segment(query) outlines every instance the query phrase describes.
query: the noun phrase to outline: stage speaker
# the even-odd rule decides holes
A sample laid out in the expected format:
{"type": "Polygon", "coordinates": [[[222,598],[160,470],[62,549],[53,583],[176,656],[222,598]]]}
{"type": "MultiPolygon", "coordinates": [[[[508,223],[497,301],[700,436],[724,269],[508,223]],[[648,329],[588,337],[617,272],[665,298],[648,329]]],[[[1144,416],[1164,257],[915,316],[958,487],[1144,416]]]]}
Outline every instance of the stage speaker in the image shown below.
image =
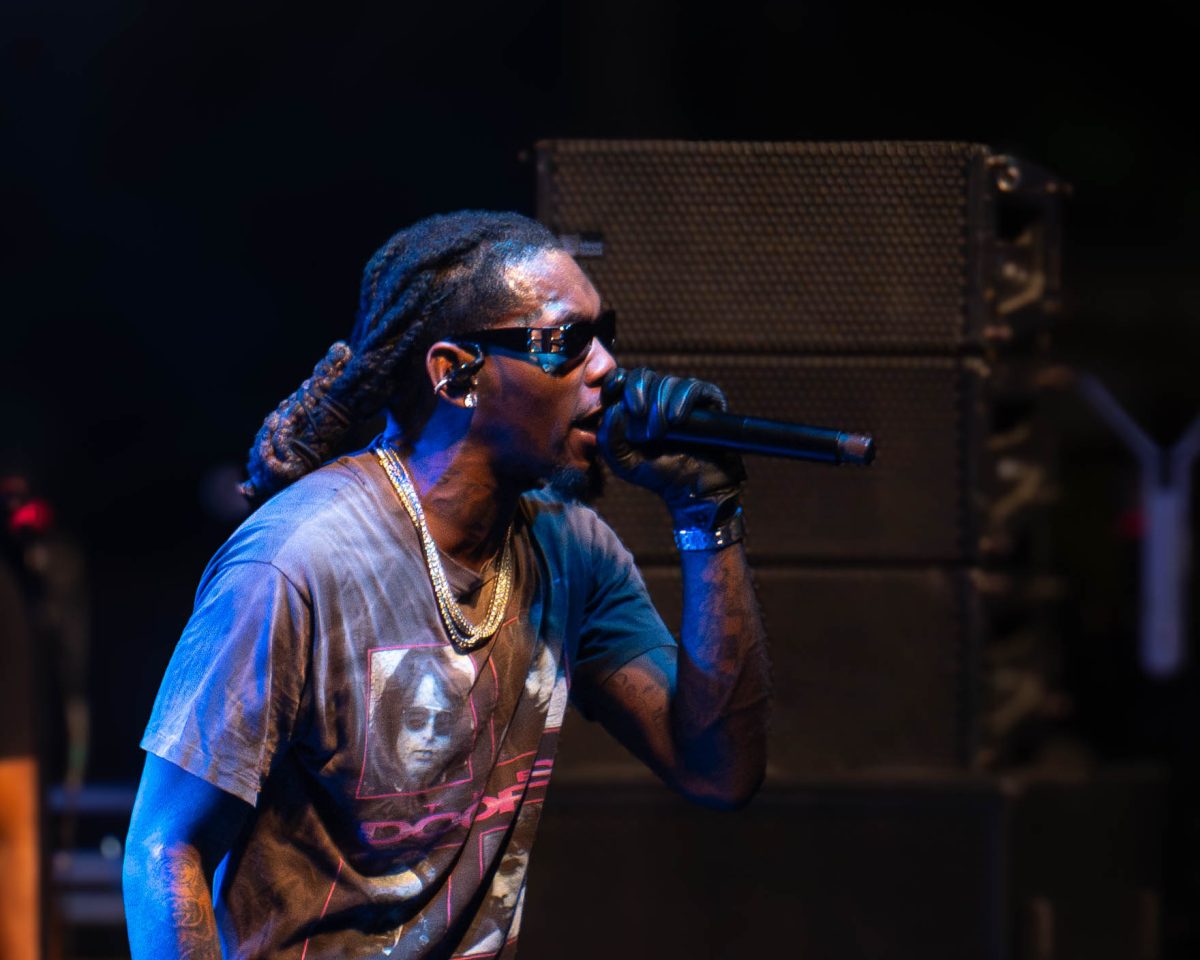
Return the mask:
{"type": "MultiPolygon", "coordinates": [[[[1039,338],[1057,307],[1060,184],[1038,168],[971,143],[764,144],[552,140],[539,145],[538,216],[561,236],[620,317],[616,359],[626,368],[642,365],[717,382],[737,413],[873,433],[879,446],[875,464],[865,471],[751,459],[747,498],[748,548],[756,562],[867,560],[873,563],[981,564],[1018,556],[1041,517],[1031,506],[1048,501],[1054,482],[1045,462],[1005,447],[1013,437],[1034,436],[1039,338]],[[1024,394],[1013,393],[1011,367],[1023,370],[1024,394]]],[[[597,506],[642,562],[664,562],[672,550],[667,520],[652,498],[620,483],[597,506]]]]}
{"type": "Polygon", "coordinates": [[[533,960],[569,955],[575,960],[677,957],[746,960],[779,956],[834,960],[1155,960],[1159,955],[1159,902],[1164,779],[1155,770],[1112,770],[1067,780],[1061,778],[956,776],[831,781],[791,790],[769,790],[735,815],[701,810],[656,788],[552,784],[533,857],[521,934],[521,957],[533,960]]]}
{"type": "MultiPolygon", "coordinates": [[[[620,353],[622,366],[654,365],[660,369],[717,382],[727,394],[731,410],[784,421],[838,425],[845,429],[871,431],[881,440],[875,462],[866,469],[749,457],[746,495],[747,549],[755,563],[869,558],[874,563],[973,563],[1018,553],[1041,521],[1053,485],[1043,449],[1045,433],[1034,413],[1038,388],[1031,373],[1018,385],[1010,363],[997,368],[976,357],[803,357],[713,356],[684,353],[656,356],[620,353]]],[[[672,562],[675,554],[668,516],[657,496],[613,479],[596,505],[641,563],[672,562]]]]}
{"type": "Polygon", "coordinates": [[[828,143],[739,143],[561,140],[538,145],[538,215],[567,245],[620,316],[621,349],[637,352],[788,353],[883,353],[955,355],[994,344],[1024,341],[1041,329],[1057,302],[1059,282],[1059,182],[1035,167],[976,144],[916,142],[828,143]]]}
{"type": "MultiPolygon", "coordinates": [[[[538,146],[538,211],[619,314],[616,360],[713,381],[736,413],[872,433],[879,444],[875,463],[866,470],[747,457],[746,546],[757,576],[775,663],[775,729],[769,750],[773,776],[787,780],[854,771],[967,767],[981,756],[1010,756],[1009,745],[984,743],[984,695],[997,678],[981,674],[993,628],[979,583],[983,570],[1027,577],[1046,565],[1049,507],[1054,498],[1053,440],[1040,415],[1046,332],[1058,305],[1061,184],[1037,167],[968,143],[708,143],[645,141],[547,141],[538,146]]],[[[675,554],[667,515],[655,496],[612,479],[596,506],[632,550],[669,622],[677,612],[675,554]]],[[[619,757],[591,730],[566,736],[562,771],[622,776],[619,757]],[[595,741],[576,752],[571,739],[595,741]]]]}
{"type": "MultiPolygon", "coordinates": [[[[770,643],[774,696],[768,758],[772,782],[793,782],[836,773],[965,766],[976,746],[977,693],[973,680],[980,641],[980,597],[970,571],[933,566],[922,568],[764,568],[755,575],[770,643]]],[[[639,778],[638,764],[599,727],[571,714],[564,735],[555,777],[627,781],[639,778]]],[[[654,567],[643,569],[652,597],[670,628],[679,628],[682,589],[677,569],[654,567]]]]}

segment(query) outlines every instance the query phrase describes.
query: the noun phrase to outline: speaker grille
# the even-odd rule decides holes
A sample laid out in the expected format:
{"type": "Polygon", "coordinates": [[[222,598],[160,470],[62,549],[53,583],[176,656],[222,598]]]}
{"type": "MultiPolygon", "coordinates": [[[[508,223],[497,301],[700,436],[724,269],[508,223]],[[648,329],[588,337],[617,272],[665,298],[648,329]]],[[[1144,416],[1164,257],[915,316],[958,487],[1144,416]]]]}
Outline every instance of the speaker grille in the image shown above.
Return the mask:
{"type": "Polygon", "coordinates": [[[985,146],[963,143],[692,143],[641,141],[553,141],[539,146],[539,215],[558,233],[583,239],[580,262],[621,317],[625,347],[645,351],[678,350],[680,343],[701,351],[932,352],[953,350],[979,337],[979,322],[970,316],[979,252],[972,182],[989,154],[985,146]]]}
{"type": "MultiPolygon", "coordinates": [[[[977,423],[962,412],[975,403],[985,372],[977,361],[948,358],[850,357],[783,358],[682,355],[619,355],[621,364],[630,368],[647,362],[664,371],[710,380],[725,390],[731,409],[743,414],[874,433],[881,440],[875,464],[866,469],[748,457],[749,481],[746,488],[747,546],[755,560],[867,557],[903,561],[957,560],[975,554],[974,522],[964,493],[963,448],[978,443],[978,437],[964,437],[964,425],[977,423]]],[[[675,558],[667,513],[655,494],[612,479],[596,506],[642,562],[675,558]]]]}
{"type": "MultiPolygon", "coordinates": [[[[967,569],[927,568],[763,569],[754,578],[770,641],[775,697],[768,757],[771,783],[802,781],[831,774],[922,766],[949,767],[964,764],[975,743],[972,665],[977,656],[980,623],[978,592],[967,569]]],[[[638,763],[612,742],[598,727],[572,714],[556,769],[560,778],[639,780],[638,763]]],[[[681,588],[678,570],[657,567],[642,570],[655,603],[670,628],[677,631],[681,614],[681,588]]]]}
{"type": "MultiPolygon", "coordinates": [[[[619,315],[618,361],[716,382],[738,414],[872,433],[879,449],[869,470],[748,457],[747,540],[772,639],[778,695],[772,770],[787,778],[897,766],[961,766],[976,754],[980,649],[990,621],[979,606],[978,569],[1036,563],[1044,554],[1045,506],[1054,489],[1035,409],[1042,336],[1057,300],[1059,184],[1043,171],[973,143],[741,143],[556,141],[539,144],[539,217],[558,233],[619,315]]],[[[597,506],[635,553],[668,620],[678,611],[676,558],[666,512],[655,496],[614,480],[597,506]]],[[[615,762],[597,746],[590,774],[615,762]]]]}

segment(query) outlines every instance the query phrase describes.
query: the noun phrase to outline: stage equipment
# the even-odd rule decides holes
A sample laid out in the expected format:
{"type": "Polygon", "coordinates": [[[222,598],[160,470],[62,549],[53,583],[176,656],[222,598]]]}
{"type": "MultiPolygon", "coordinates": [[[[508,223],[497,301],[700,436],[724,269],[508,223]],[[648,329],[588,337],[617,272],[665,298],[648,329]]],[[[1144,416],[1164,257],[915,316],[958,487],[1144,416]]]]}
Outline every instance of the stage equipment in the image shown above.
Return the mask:
{"type": "MultiPolygon", "coordinates": [[[[731,408],[790,422],[842,422],[881,437],[881,450],[868,470],[825,470],[806,465],[750,459],[745,497],[750,552],[757,562],[868,561],[879,563],[977,563],[1013,548],[1028,535],[1034,516],[1028,508],[998,514],[993,507],[1016,493],[1028,477],[1013,466],[1038,460],[1045,441],[1031,424],[1037,389],[1035,372],[974,357],[807,357],[718,356],[681,353],[621,355],[621,362],[710,380],[723,388],[731,408]]],[[[614,480],[598,507],[642,562],[672,561],[668,518],[654,495],[614,480]]],[[[1043,489],[1027,497],[1043,496],[1050,477],[1044,477],[1043,489]]]]}
{"type": "MultiPolygon", "coordinates": [[[[980,672],[993,641],[1012,647],[1010,623],[988,619],[993,598],[980,589],[984,570],[1008,570],[1006,585],[1041,577],[1048,549],[1047,506],[1054,496],[1053,441],[1039,419],[1046,334],[1057,307],[1061,184],[1041,170],[980,145],[959,143],[785,144],[551,141],[538,146],[539,217],[558,234],[622,320],[618,363],[709,380],[725,391],[730,409],[792,424],[834,423],[881,438],[870,470],[831,470],[748,457],[745,502],[746,547],[757,572],[773,645],[778,699],[771,769],[783,780],[917,764],[963,766],[1007,750],[988,741],[992,678],[980,672]]],[[[634,553],[662,610],[674,610],[674,549],[669,517],[652,493],[612,480],[597,507],[634,553]]],[[[1042,600],[1015,620],[1023,631],[1047,621],[1042,600]]],[[[585,762],[567,743],[563,768],[585,762]]],[[[1053,596],[1050,584],[1019,595],[1053,596]]]]}
{"type": "MultiPolygon", "coordinates": [[[[1058,583],[1052,572],[1049,509],[1055,498],[1055,438],[1043,413],[1044,394],[1060,387],[1046,358],[1050,325],[1058,309],[1061,183],[1034,166],[968,143],[728,143],[548,141],[538,148],[538,210],[623,319],[618,363],[713,381],[725,392],[731,409],[790,423],[836,423],[881,438],[870,470],[827,470],[808,464],[747,457],[746,538],[771,644],[775,693],[766,787],[747,812],[715,816],[677,803],[595,725],[569,717],[531,883],[523,950],[531,955],[569,932],[578,956],[844,956],[1055,960],[1156,955],[1160,781],[1155,773],[1083,775],[1087,754],[1057,724],[1069,703],[1056,688],[1058,583]],[[1004,772],[1043,763],[1058,783],[1004,772]]],[[[613,479],[596,506],[635,554],[656,603],[674,630],[680,619],[679,576],[668,516],[653,496],[613,479]]]]}
{"type": "Polygon", "coordinates": [[[1146,674],[1163,679],[1178,675],[1187,658],[1187,639],[1190,610],[1192,469],[1200,450],[1200,417],[1195,418],[1171,447],[1163,448],[1132,419],[1106,387],[1092,375],[1078,377],[1078,389],[1136,457],[1141,473],[1141,504],[1146,528],[1141,538],[1139,610],[1139,660],[1146,674]]]}
{"type": "Polygon", "coordinates": [[[1158,771],[1118,770],[1078,779],[940,774],[817,783],[761,795],[748,810],[733,814],[702,810],[653,787],[627,786],[604,795],[592,785],[552,786],[532,864],[521,932],[522,960],[627,958],[698,957],[734,960],[780,956],[840,960],[1153,960],[1161,955],[1161,878],[1164,783],[1158,771]]]}
{"type": "Polygon", "coordinates": [[[538,146],[538,216],[564,240],[621,318],[621,350],[633,353],[701,352],[715,354],[950,355],[1027,342],[1043,329],[1055,306],[1059,285],[1059,182],[1037,168],[972,143],[704,143],[649,141],[546,141],[538,146]]]}

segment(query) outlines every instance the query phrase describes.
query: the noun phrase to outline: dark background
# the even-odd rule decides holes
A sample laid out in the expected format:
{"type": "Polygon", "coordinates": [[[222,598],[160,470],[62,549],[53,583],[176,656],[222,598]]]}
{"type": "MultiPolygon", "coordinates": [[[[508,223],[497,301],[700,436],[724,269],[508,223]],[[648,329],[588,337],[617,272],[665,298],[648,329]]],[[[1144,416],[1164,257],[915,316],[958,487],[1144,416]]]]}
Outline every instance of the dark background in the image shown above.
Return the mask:
{"type": "MultiPolygon", "coordinates": [[[[361,265],[393,230],[427,213],[471,206],[532,211],[535,174],[527,152],[538,138],[575,136],[769,140],[947,139],[980,141],[1049,167],[1075,186],[1066,221],[1066,313],[1054,337],[1059,359],[1096,372],[1159,440],[1171,440],[1200,410],[1200,385],[1193,373],[1200,288],[1191,270],[1200,240],[1200,189],[1193,180],[1195,134],[1187,104],[1194,41],[1181,4],[1141,3],[1109,15],[1096,8],[978,6],[924,13],[908,5],[745,1],[704,12],[694,2],[648,2],[337,5],[105,2],[54,4],[9,0],[2,23],[3,371],[4,462],[31,472],[89,558],[93,607],[93,779],[133,779],[141,763],[135,744],[205,560],[236,523],[226,492],[263,415],[300,382],[331,341],[350,332],[361,265]]],[[[1165,757],[1175,770],[1178,822],[1171,825],[1176,926],[1195,902],[1193,804],[1194,670],[1166,684],[1141,680],[1135,662],[1137,474],[1120,447],[1080,402],[1061,404],[1064,499],[1055,520],[1071,601],[1063,626],[1076,729],[1102,758],[1165,757]]]]}

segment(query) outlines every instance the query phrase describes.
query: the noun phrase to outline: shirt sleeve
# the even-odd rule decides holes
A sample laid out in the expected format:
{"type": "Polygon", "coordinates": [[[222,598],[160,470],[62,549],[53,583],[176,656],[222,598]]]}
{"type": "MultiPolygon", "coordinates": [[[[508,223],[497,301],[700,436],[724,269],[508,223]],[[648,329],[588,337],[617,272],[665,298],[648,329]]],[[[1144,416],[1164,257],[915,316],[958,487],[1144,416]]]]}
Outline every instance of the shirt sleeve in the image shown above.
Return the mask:
{"type": "Polygon", "coordinates": [[[253,805],[274,760],[286,747],[292,734],[310,661],[312,620],[310,605],[295,586],[275,565],[257,560],[231,563],[206,576],[198,593],[195,609],[170,660],[141,747],[253,805]]]}
{"type": "Polygon", "coordinates": [[[606,523],[588,509],[589,521],[585,535],[588,591],[586,597],[578,650],[572,673],[572,700],[587,719],[594,719],[594,695],[617,670],[652,649],[676,646],[676,642],[654,606],[632,555],[606,523]]]}

